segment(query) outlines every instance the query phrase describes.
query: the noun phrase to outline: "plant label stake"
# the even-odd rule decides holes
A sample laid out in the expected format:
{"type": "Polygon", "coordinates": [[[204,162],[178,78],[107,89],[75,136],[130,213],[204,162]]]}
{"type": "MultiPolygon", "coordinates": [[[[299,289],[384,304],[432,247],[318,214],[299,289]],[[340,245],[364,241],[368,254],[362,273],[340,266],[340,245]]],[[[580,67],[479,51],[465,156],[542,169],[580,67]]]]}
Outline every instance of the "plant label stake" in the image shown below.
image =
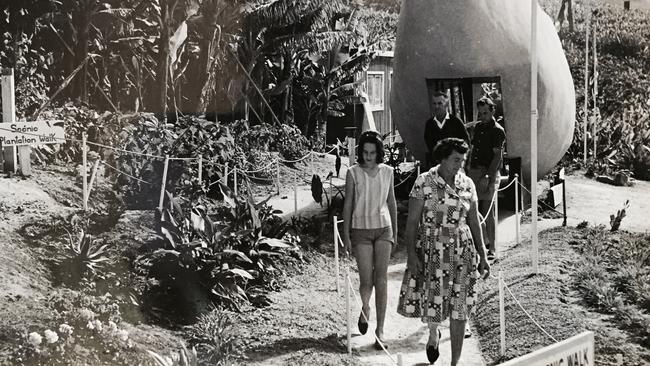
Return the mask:
{"type": "Polygon", "coordinates": [[[162,213],[164,197],[166,186],[167,175],[168,171],[169,159],[169,155],[166,155],[165,160],[163,174],[161,188],[159,203],[158,208],[161,213],[162,213]]]}
{"type": "Polygon", "coordinates": [[[82,134],[82,189],[83,209],[87,211],[87,152],[87,135],[85,131],[82,134]]]}
{"type": "Polygon", "coordinates": [[[228,177],[229,173],[228,168],[228,163],[226,163],[224,167],[223,176],[222,181],[223,179],[223,183],[226,187],[228,184],[228,177]]]}

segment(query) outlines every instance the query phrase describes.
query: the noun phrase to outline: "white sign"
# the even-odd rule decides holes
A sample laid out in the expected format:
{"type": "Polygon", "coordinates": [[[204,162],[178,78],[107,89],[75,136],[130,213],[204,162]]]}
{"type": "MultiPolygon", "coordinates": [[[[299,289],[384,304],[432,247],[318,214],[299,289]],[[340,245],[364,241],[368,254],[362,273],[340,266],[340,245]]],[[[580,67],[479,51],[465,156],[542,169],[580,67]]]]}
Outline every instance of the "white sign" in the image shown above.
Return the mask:
{"type": "Polygon", "coordinates": [[[34,122],[9,122],[0,124],[0,141],[3,147],[11,146],[30,145],[45,144],[62,143],[65,141],[64,136],[64,125],[63,121],[36,121],[34,122]]]}
{"type": "Polygon", "coordinates": [[[558,184],[556,185],[551,187],[552,197],[552,203],[553,207],[557,207],[563,200],[563,186],[562,184],[558,184]]]}
{"type": "Polygon", "coordinates": [[[502,366],[595,366],[594,355],[594,332],[587,331],[580,334],[555,344],[546,347],[531,353],[503,363],[502,366]]]}

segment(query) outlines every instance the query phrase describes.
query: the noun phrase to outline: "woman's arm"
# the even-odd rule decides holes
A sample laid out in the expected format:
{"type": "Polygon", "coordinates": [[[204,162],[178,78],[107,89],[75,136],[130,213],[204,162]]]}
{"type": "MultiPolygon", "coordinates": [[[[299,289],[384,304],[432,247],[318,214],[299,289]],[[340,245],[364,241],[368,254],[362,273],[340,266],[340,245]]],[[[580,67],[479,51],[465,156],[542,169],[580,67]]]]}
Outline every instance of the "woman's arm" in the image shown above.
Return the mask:
{"type": "Polygon", "coordinates": [[[394,240],[394,244],[397,245],[398,230],[397,215],[397,209],[395,196],[394,191],[394,174],[391,168],[390,175],[390,179],[389,190],[387,200],[388,209],[390,214],[393,236],[394,240]]]}
{"type": "Polygon", "coordinates": [[[351,168],[347,170],[346,178],[345,193],[343,209],[343,230],[342,237],[343,243],[347,252],[351,252],[350,230],[351,224],[351,220],[353,208],[354,196],[354,183],[351,168]]]}
{"type": "Polygon", "coordinates": [[[408,258],[407,266],[412,273],[417,273],[421,264],[419,262],[416,251],[416,240],[417,232],[422,215],[424,204],[424,200],[411,197],[409,200],[409,209],[406,227],[406,238],[408,258]]]}
{"type": "Polygon", "coordinates": [[[470,209],[468,215],[468,223],[473,239],[474,245],[478,254],[480,258],[479,271],[486,279],[489,275],[490,267],[488,263],[486,255],[487,251],[484,244],[482,231],[478,211],[478,204],[476,200],[472,200],[470,205],[470,209]]]}

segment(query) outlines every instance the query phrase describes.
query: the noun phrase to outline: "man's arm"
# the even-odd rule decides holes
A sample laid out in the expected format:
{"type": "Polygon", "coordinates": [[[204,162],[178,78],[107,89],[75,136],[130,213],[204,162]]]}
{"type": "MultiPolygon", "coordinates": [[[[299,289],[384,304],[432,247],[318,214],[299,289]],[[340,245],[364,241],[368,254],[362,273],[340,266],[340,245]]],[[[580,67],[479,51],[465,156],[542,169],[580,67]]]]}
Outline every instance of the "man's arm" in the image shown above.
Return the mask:
{"type": "Polygon", "coordinates": [[[434,133],[432,126],[433,121],[434,120],[430,119],[426,121],[425,126],[424,135],[425,143],[427,147],[429,156],[432,151],[434,146],[432,146],[434,137],[433,136],[433,131],[434,133]]]}
{"type": "Polygon", "coordinates": [[[495,141],[492,149],[494,154],[492,160],[489,165],[487,174],[489,175],[489,180],[490,184],[495,183],[497,172],[502,161],[503,149],[504,144],[505,140],[505,133],[503,130],[499,130],[495,141]]]}

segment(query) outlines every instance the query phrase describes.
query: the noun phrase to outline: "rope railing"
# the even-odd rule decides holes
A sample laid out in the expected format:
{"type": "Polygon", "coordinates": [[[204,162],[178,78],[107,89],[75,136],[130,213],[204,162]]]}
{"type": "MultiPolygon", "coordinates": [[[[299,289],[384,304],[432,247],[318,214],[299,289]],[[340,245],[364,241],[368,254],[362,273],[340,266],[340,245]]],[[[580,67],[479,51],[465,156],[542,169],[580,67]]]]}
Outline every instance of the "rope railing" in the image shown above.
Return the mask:
{"type": "MultiPolygon", "coordinates": [[[[373,331],[373,336],[375,340],[381,347],[383,351],[390,359],[394,365],[399,365],[397,361],[389,351],[388,351],[383,343],[377,335],[373,331]]],[[[347,280],[347,285],[352,293],[353,297],[360,308],[362,308],[362,305],[358,295],[354,289],[350,276],[346,276],[347,280]]],[[[366,315],[362,309],[361,313],[367,323],[369,321],[366,315]]],[[[352,263],[348,260],[348,264],[352,263]]]]}
{"type": "Polygon", "coordinates": [[[530,314],[523,306],[510,289],[508,285],[504,283],[504,287],[508,292],[515,302],[528,318],[533,322],[535,326],[539,329],[546,335],[554,342],[557,343],[557,339],[547,332],[530,314]]]}
{"type": "Polygon", "coordinates": [[[394,188],[396,188],[401,185],[408,181],[408,179],[412,176],[415,171],[416,173],[416,169],[413,169],[406,178],[402,179],[398,184],[394,185],[394,188]]]}
{"type": "Polygon", "coordinates": [[[153,183],[145,181],[141,179],[127,173],[107,163],[102,161],[101,163],[106,166],[115,171],[130,178],[140,182],[143,183],[150,185],[153,185],[153,183]]]}
{"type": "MultiPolygon", "coordinates": [[[[350,314],[351,309],[349,301],[351,292],[357,304],[361,309],[361,314],[367,323],[369,320],[363,309],[359,296],[356,292],[352,283],[350,275],[350,270],[352,263],[349,257],[349,252],[346,251],[346,282],[345,286],[346,314],[347,344],[349,354],[351,355],[351,318],[350,314]]],[[[339,291],[339,279],[340,275],[339,270],[339,245],[346,249],[338,228],[338,224],[343,223],[344,220],[338,220],[337,216],[333,216],[333,222],[335,257],[336,280],[337,294],[339,291]]],[[[393,364],[398,366],[402,366],[401,355],[397,355],[397,359],[389,352],[381,339],[373,332],[373,336],[377,344],[379,344],[383,351],[390,359],[393,364]]]]}
{"type": "MultiPolygon", "coordinates": [[[[564,213],[556,210],[556,209],[550,206],[543,201],[538,199],[538,203],[544,206],[548,209],[557,213],[564,216],[564,213]]],[[[528,194],[532,196],[532,194],[525,186],[520,183],[521,186],[528,194]]],[[[567,218],[571,218],[571,219],[580,221],[581,219],[573,217],[567,216],[567,218]]],[[[528,207],[527,209],[531,208],[532,207],[528,207]]]]}

